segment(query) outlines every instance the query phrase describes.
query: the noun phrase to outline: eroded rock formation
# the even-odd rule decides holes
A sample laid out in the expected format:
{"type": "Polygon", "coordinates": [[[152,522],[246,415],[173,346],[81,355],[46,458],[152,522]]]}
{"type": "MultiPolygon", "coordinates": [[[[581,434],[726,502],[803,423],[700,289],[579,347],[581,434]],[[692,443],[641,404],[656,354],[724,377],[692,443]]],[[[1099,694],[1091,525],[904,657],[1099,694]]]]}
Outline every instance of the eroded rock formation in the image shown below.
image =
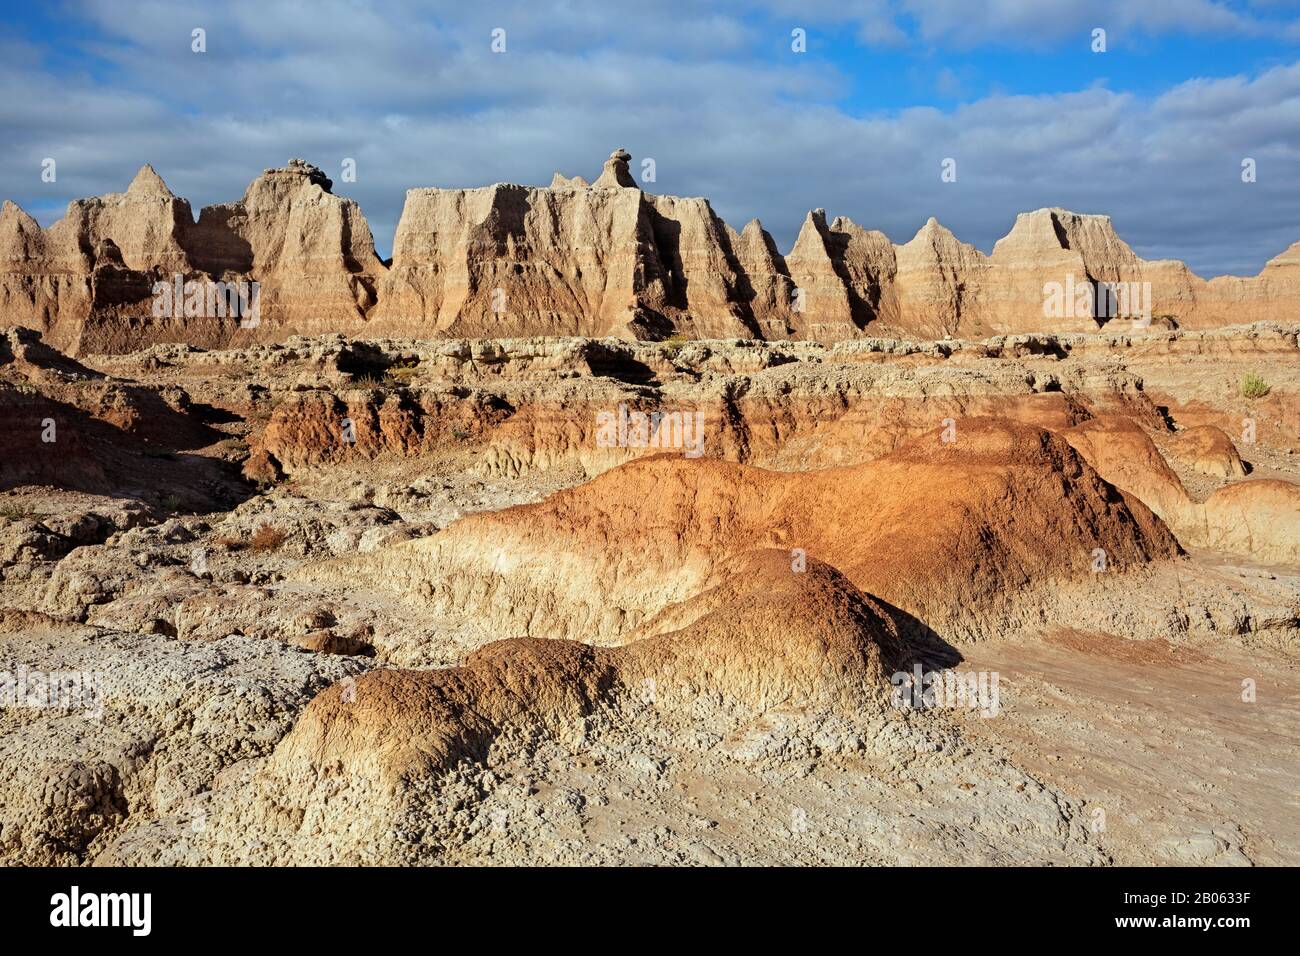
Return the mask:
{"type": "MultiPolygon", "coordinates": [[[[0,752],[31,770],[0,784],[0,861],[44,864],[592,862],[1291,863],[1300,851],[1300,831],[1279,827],[1297,767],[1276,740],[1294,737],[1300,546],[1298,325],[1196,330],[1005,336],[974,341],[634,342],[605,339],[360,339],[331,334],[222,350],[158,344],[135,354],[68,358],[27,329],[0,330],[0,396],[20,452],[0,460],[0,672],[98,674],[73,697],[0,706],[0,752]],[[608,443],[601,416],[621,407],[636,413],[700,414],[701,443],[608,443]],[[912,703],[899,696],[922,668],[949,682],[1003,676],[1002,697],[912,703]],[[1093,804],[1110,805],[1111,787],[1136,802],[1103,834],[1088,827],[1093,804]],[[1259,702],[1235,702],[1241,673],[1269,675],[1259,702]],[[1228,769],[1234,788],[1211,786],[1228,769]]],[[[858,275],[882,275],[876,240],[850,243],[858,275]]]]}
{"type": "Polygon", "coordinates": [[[41,329],[49,342],[74,353],[123,352],[163,341],[225,347],[330,331],[422,337],[486,337],[558,335],[836,341],[879,335],[926,338],[1096,331],[1099,327],[1206,327],[1264,320],[1294,320],[1300,313],[1300,242],[1283,252],[1254,277],[1199,278],[1178,260],[1143,261],[1116,233],[1109,218],[1052,208],[1023,213],[987,256],[932,219],[901,246],[843,216],[829,221],[823,209],[810,212],[790,252],[783,256],[757,219],[738,233],[717,216],[706,199],[651,195],[639,187],[622,149],[612,153],[594,182],[557,173],[548,188],[501,183],[472,189],[409,189],[394,241],[391,267],[379,261],[367,222],[355,202],[334,195],[323,171],[297,158],[256,178],[238,202],[204,208],[195,223],[187,200],[174,196],[151,166],[143,167],[125,193],[72,201],[64,218],[45,230],[12,202],[0,209],[0,307],[7,321],[41,329]],[[157,284],[179,276],[208,288],[216,282],[258,282],[261,296],[253,321],[212,308],[158,309],[157,284]]]}
{"type": "Polygon", "coordinates": [[[0,211],[0,308],[8,319],[37,327],[48,343],[74,354],[122,352],[157,342],[184,342],[209,347],[310,332],[357,328],[375,302],[374,289],[382,268],[367,224],[355,202],[331,195],[331,181],[317,168],[295,158],[285,168],[265,170],[237,202],[203,208],[196,223],[188,201],[174,196],[150,165],[142,168],[125,193],[72,201],[64,218],[45,230],[12,202],[0,211]]]}
{"type": "Polygon", "coordinates": [[[557,173],[547,188],[499,183],[474,189],[409,189],[388,266],[377,257],[369,227],[356,202],[333,195],[329,177],[301,159],[260,174],[238,202],[203,208],[198,220],[150,166],[144,165],[125,193],[74,200],[64,218],[45,230],[11,202],[0,211],[0,305],[7,321],[40,328],[49,342],[73,353],[128,351],[163,341],[222,347],[324,332],[424,337],[580,336],[801,339],[830,342],[883,334],[906,338],[981,337],[999,333],[1090,332],[1106,325],[1200,328],[1293,316],[1300,303],[1300,242],[1270,262],[1258,276],[1202,279],[1177,260],[1144,261],[1117,235],[1109,218],[1050,208],[1024,213],[987,256],[932,219],[902,246],[842,216],[830,221],[822,208],[809,213],[789,254],[783,256],[757,219],[737,233],[703,199],[650,195],[633,178],[628,151],[615,150],[594,182],[557,173]],[[259,283],[256,315],[231,315],[213,305],[213,283],[259,283]],[[199,308],[184,307],[159,306],[159,284],[199,283],[199,308]]]}

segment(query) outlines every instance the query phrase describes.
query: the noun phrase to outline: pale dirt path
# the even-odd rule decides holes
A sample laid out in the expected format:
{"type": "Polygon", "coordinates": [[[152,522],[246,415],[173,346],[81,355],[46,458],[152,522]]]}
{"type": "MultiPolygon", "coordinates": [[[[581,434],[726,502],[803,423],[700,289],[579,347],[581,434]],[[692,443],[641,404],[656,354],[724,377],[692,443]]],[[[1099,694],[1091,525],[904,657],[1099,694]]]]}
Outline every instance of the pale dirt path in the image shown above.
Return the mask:
{"type": "Polygon", "coordinates": [[[1296,865],[1300,857],[1300,675],[1293,664],[1274,651],[1229,646],[1190,648],[1073,631],[1055,633],[1042,639],[990,642],[966,649],[962,668],[1000,672],[1002,713],[994,719],[966,718],[968,733],[984,735],[1013,751],[1020,767],[1106,814],[1102,843],[1119,864],[1296,865]],[[1256,701],[1243,702],[1242,680],[1256,681],[1256,701]]]}

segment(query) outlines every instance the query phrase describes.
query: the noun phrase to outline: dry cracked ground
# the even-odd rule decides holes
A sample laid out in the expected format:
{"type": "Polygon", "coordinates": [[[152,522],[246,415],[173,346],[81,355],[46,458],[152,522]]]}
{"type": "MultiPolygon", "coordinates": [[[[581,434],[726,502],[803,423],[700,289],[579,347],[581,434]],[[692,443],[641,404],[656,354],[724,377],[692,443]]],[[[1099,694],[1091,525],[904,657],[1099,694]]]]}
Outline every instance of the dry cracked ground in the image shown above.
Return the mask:
{"type": "Polygon", "coordinates": [[[1265,323],[1206,331],[1010,336],[981,341],[802,343],[639,343],[597,339],[355,340],[332,335],[225,351],[176,345],[71,359],[17,326],[0,333],[0,397],[9,442],[0,462],[0,747],[0,862],[19,864],[1295,864],[1300,861],[1300,359],[1296,327],[1265,323]],[[650,444],[639,415],[666,414],[650,444]]]}

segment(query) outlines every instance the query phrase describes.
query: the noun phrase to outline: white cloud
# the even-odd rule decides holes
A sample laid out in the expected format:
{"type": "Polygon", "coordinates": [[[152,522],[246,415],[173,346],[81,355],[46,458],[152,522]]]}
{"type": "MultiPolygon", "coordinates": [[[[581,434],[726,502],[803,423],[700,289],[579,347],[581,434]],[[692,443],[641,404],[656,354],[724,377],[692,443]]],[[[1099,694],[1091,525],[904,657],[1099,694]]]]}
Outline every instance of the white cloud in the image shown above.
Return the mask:
{"type": "MultiPolygon", "coordinates": [[[[236,0],[200,20],[183,5],[158,3],[131,20],[97,2],[88,7],[112,33],[100,44],[115,75],[111,90],[87,75],[47,73],[29,46],[0,45],[1,104],[0,196],[16,199],[48,225],[71,197],[123,189],[139,164],[152,161],[173,189],[198,205],[234,200],[262,169],[299,155],[321,166],[363,207],[382,250],[388,250],[407,187],[469,186],[501,181],[547,183],[554,170],[591,177],[617,145],[658,162],[657,192],[708,196],[733,226],[759,215],[787,249],[807,209],[819,206],[905,241],[931,214],[987,251],[1020,211],[1052,204],[1108,214],[1144,255],[1185,258],[1201,272],[1253,271],[1300,236],[1300,63],[1249,76],[1190,80],[1151,100],[1101,87],[1046,96],[985,96],[948,111],[927,107],[852,116],[836,104],[846,81],[823,58],[788,55],[788,32],[740,20],[726,3],[702,18],[688,4],[655,11],[576,2],[559,8],[553,22],[525,5],[506,15],[510,52],[491,55],[486,38],[501,12],[413,24],[399,3],[382,14],[329,22],[331,14],[358,4],[265,5],[236,0]],[[208,29],[209,54],[191,54],[188,33],[197,24],[208,29]],[[59,182],[41,184],[39,162],[46,155],[59,159],[59,182]],[[1240,160],[1248,155],[1259,162],[1259,182],[1240,183],[1240,160]],[[958,160],[958,182],[940,183],[939,164],[947,156],[958,160]],[[338,182],[342,158],[357,159],[357,183],[338,182]],[[765,54],[737,53],[752,40],[765,54]]],[[[818,3],[808,14],[857,23],[884,4],[818,3]]],[[[1032,16],[1008,1],[1004,16],[1032,16]]]]}
{"type": "Polygon", "coordinates": [[[1255,16],[1235,10],[1229,4],[1215,0],[1025,0],[988,0],[975,10],[967,0],[902,0],[901,9],[916,19],[921,36],[928,41],[970,46],[990,42],[1015,47],[1039,47],[1074,36],[1087,37],[1092,27],[1106,28],[1109,42],[1129,42],[1133,33],[1220,33],[1250,35],[1264,32],[1266,26],[1255,16]]]}

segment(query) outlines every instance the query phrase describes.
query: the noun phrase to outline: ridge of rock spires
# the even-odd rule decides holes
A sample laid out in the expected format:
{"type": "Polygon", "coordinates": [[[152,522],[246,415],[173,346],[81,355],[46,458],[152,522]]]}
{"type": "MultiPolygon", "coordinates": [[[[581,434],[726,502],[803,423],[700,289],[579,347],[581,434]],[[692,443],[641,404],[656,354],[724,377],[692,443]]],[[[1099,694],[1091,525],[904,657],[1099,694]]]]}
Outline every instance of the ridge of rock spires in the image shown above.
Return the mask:
{"type": "Polygon", "coordinates": [[[1300,269],[1300,241],[1297,241],[1277,256],[1267,262],[1261,275],[1275,273],[1284,270],[1295,270],[1300,269]]]}
{"type": "Polygon", "coordinates": [[[107,238],[111,240],[121,249],[124,266],[133,271],[143,272],[154,270],[186,272],[192,267],[186,247],[186,232],[193,222],[190,203],[186,200],[175,196],[152,167],[146,164],[137,173],[125,192],[71,201],[63,220],[51,227],[48,233],[59,233],[59,241],[93,249],[107,238]]]}
{"type": "Polygon", "coordinates": [[[125,192],[72,201],[64,218],[44,230],[16,205],[7,204],[0,216],[0,249],[5,252],[0,282],[0,309],[42,332],[51,344],[75,354],[126,351],[158,342],[184,342],[211,347],[304,333],[356,329],[373,305],[376,282],[382,270],[368,225],[354,201],[331,195],[332,182],[319,168],[296,158],[280,169],[269,169],[250,183],[241,201],[203,208],[196,223],[187,200],[175,196],[151,165],[141,167],[125,192]],[[160,283],[169,290],[177,280],[209,286],[216,281],[260,285],[254,321],[207,305],[218,297],[205,294],[203,312],[197,316],[159,306],[154,294],[160,283]]]}
{"type": "Polygon", "coordinates": [[[986,257],[972,245],[962,242],[933,216],[911,240],[896,248],[896,283],[902,312],[898,324],[927,337],[939,338],[963,331],[977,335],[989,325],[984,310],[989,263],[986,257]]]}
{"type": "Polygon", "coordinates": [[[547,188],[500,183],[471,189],[409,189],[393,242],[392,266],[380,262],[367,221],[355,201],[337,196],[325,171],[299,158],[261,173],[236,202],[205,207],[195,223],[188,201],[174,195],[151,165],[141,167],[125,192],[71,201],[65,217],[45,230],[12,203],[0,213],[0,305],[12,321],[37,328],[55,345],[75,353],[127,351],[167,341],[208,347],[283,340],[294,334],[370,332],[418,337],[574,335],[636,339],[690,338],[807,339],[829,342],[876,336],[927,338],[1164,327],[1200,328],[1292,317],[1300,312],[1300,242],[1271,260],[1257,276],[1202,279],[1177,260],[1143,260],[1117,234],[1110,218],[1050,207],[1022,213],[987,257],[932,218],[905,244],[819,209],[808,214],[790,252],[782,255],[757,220],[738,233],[715,214],[707,199],[647,194],[631,175],[629,152],[613,150],[594,183],[556,173],[547,188]],[[155,316],[152,289],[177,275],[196,282],[258,282],[261,313],[253,324],[218,314],[155,316]],[[1124,312],[1093,316],[1096,296],[1069,296],[1065,311],[1049,307],[1051,288],[1131,290],[1124,312]]]}
{"type": "Polygon", "coordinates": [[[590,184],[580,176],[575,176],[567,179],[563,174],[557,171],[554,174],[549,188],[553,189],[576,188],[589,188],[590,184]]]}

